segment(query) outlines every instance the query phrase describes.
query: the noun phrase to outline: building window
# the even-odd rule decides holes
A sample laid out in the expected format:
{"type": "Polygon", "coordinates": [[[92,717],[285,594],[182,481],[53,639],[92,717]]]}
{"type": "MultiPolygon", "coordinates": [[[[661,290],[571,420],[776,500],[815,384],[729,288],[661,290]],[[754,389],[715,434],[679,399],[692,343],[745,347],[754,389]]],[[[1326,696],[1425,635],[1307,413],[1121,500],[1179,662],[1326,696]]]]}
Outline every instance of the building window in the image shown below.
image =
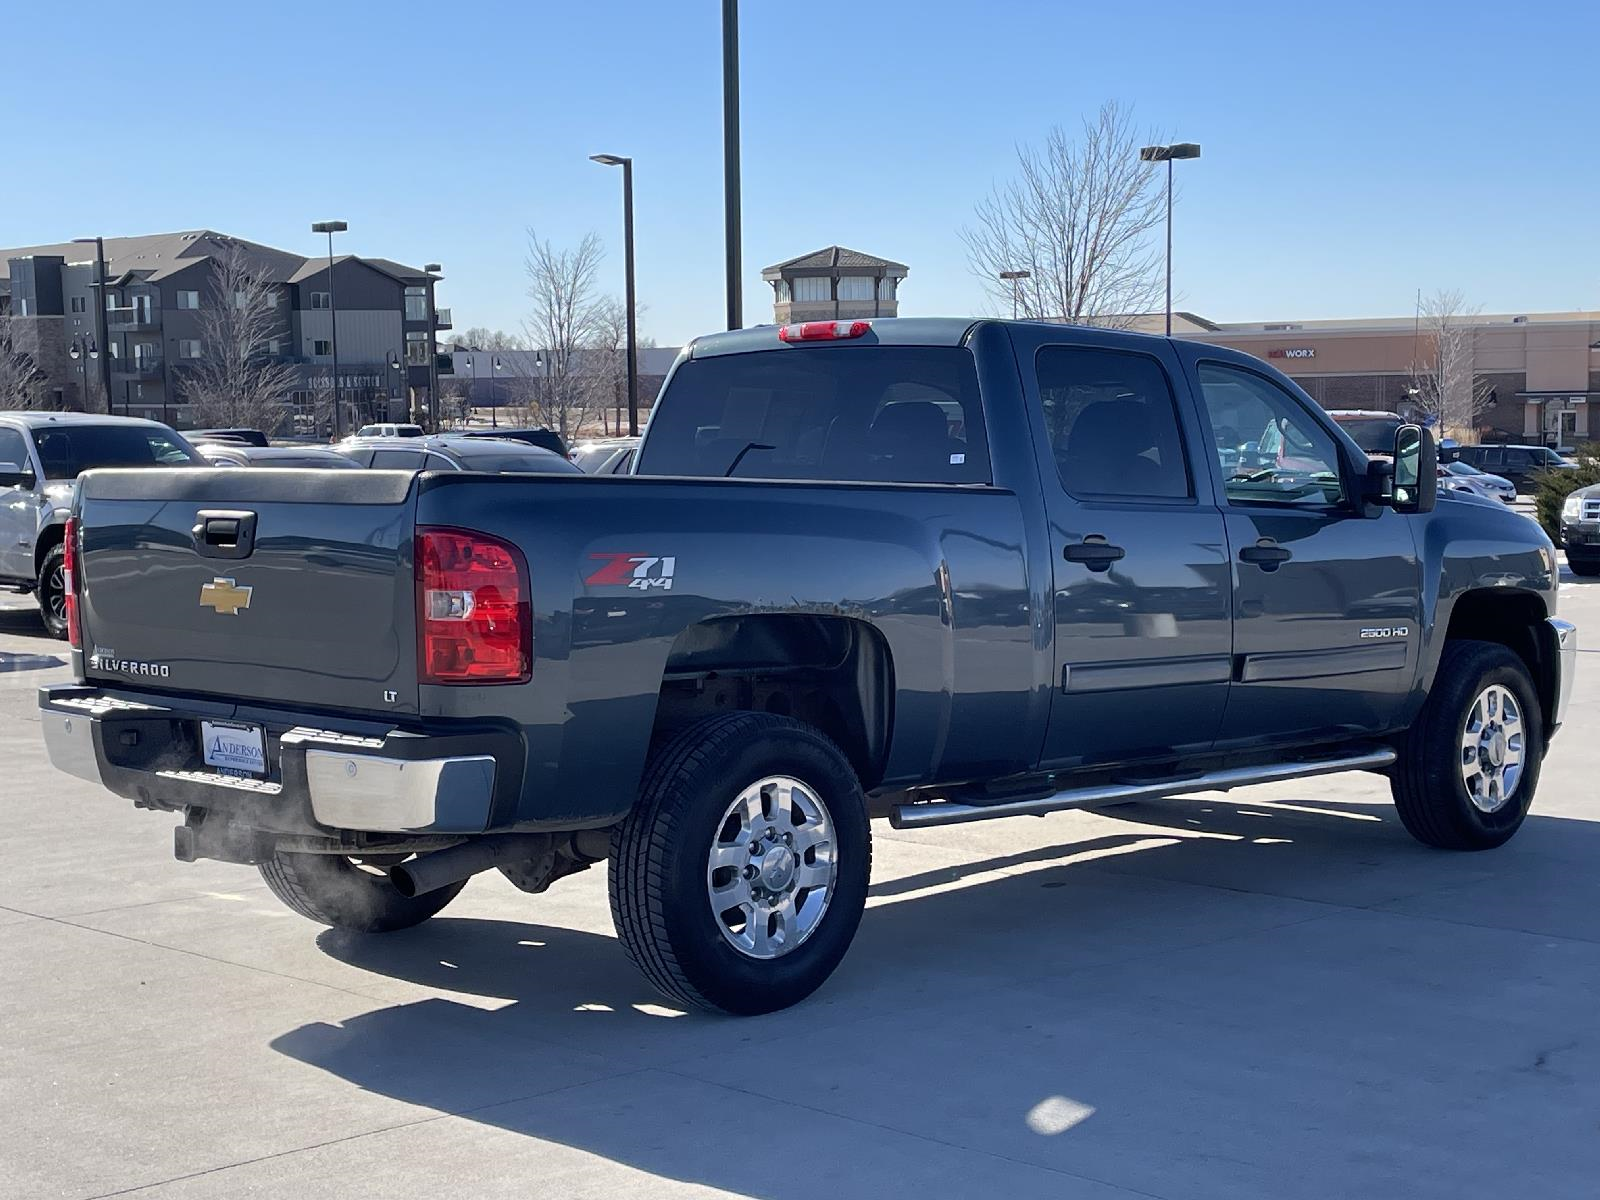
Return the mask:
{"type": "Polygon", "coordinates": [[[201,342],[197,339],[179,339],[177,344],[180,358],[190,360],[202,358],[202,351],[201,342]]]}
{"type": "Polygon", "coordinates": [[[31,300],[27,297],[18,297],[16,302],[18,306],[18,316],[27,317],[33,315],[30,309],[31,300]]]}
{"type": "Polygon", "coordinates": [[[176,307],[181,310],[198,310],[200,306],[199,299],[199,292],[192,290],[179,290],[176,295],[176,307]]]}
{"type": "Polygon", "coordinates": [[[70,298],[70,311],[73,313],[81,313],[86,312],[86,297],[78,296],[74,296],[70,298]]]}
{"type": "Polygon", "coordinates": [[[315,310],[326,309],[331,308],[331,297],[329,292],[313,292],[310,294],[311,308],[315,310]]]}
{"type": "Polygon", "coordinates": [[[278,356],[281,352],[282,346],[281,339],[277,338],[271,338],[268,342],[268,353],[272,356],[278,356]]]}
{"type": "Polygon", "coordinates": [[[426,286],[406,286],[404,294],[405,312],[405,321],[410,322],[426,322],[428,313],[426,286]]]}
{"type": "Polygon", "coordinates": [[[879,280],[878,293],[879,297],[884,300],[894,300],[896,280],[892,277],[885,277],[879,280]]]}
{"type": "Polygon", "coordinates": [[[423,332],[409,332],[405,335],[406,343],[406,353],[405,360],[408,365],[417,366],[426,366],[428,362],[428,335],[423,332]]]}
{"type": "Polygon", "coordinates": [[[826,302],[832,300],[831,281],[828,277],[808,277],[799,277],[793,281],[793,294],[795,302],[826,302]]]}
{"type": "Polygon", "coordinates": [[[325,339],[314,339],[312,342],[312,354],[315,356],[327,356],[332,354],[332,347],[331,340],[325,339]]]}
{"type": "Polygon", "coordinates": [[[276,288],[266,290],[266,302],[268,307],[274,310],[279,306],[280,294],[276,288]]]}
{"type": "Polygon", "coordinates": [[[791,297],[791,293],[789,284],[787,280],[779,279],[775,284],[776,302],[788,302],[791,297]]]}
{"type": "Polygon", "coordinates": [[[874,295],[874,282],[871,277],[861,276],[845,276],[840,278],[838,286],[838,296],[839,300],[858,301],[870,301],[874,295]]]}

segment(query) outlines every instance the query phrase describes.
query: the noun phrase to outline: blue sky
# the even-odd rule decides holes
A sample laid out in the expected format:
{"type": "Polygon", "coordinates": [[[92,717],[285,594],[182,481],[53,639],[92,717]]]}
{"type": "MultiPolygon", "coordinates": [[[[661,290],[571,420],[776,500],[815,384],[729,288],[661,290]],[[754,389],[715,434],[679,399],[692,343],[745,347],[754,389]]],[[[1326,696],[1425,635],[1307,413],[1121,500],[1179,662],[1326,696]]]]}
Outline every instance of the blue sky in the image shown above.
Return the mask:
{"type": "MultiPolygon", "coordinates": [[[[770,292],[758,279],[765,264],[835,242],[909,263],[904,313],[976,312],[985,304],[957,236],[978,198],[1012,171],[1016,147],[1117,98],[1155,131],[1203,144],[1204,158],[1180,165],[1175,284],[1180,305],[1222,321],[1409,313],[1417,288],[1457,287],[1488,312],[1600,308],[1600,155],[1594,150],[1592,53],[1600,40],[1600,7],[1582,3],[1114,4],[868,0],[830,5],[744,0],[742,18],[746,320],[770,319],[770,292]]],[[[311,220],[345,218],[344,250],[446,265],[440,302],[454,306],[456,325],[516,327],[525,308],[522,262],[528,227],[562,243],[595,229],[606,243],[605,283],[621,293],[620,173],[586,161],[599,150],[635,156],[639,288],[646,332],[671,345],[723,322],[719,6],[717,0],[523,1],[253,3],[95,2],[72,6],[10,3],[5,20],[13,45],[47,49],[8,56],[8,160],[22,169],[0,196],[0,245],[205,226],[312,254],[311,220]]]]}

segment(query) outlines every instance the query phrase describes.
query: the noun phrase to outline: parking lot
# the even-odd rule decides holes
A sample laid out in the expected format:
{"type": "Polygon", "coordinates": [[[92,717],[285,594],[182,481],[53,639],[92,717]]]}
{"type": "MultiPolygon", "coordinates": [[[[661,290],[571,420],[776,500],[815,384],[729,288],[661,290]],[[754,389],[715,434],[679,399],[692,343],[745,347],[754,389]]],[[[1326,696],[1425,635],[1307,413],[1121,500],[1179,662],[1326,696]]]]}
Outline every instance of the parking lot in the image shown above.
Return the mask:
{"type": "MultiPolygon", "coordinates": [[[[859,938],[840,972],[808,1003],[765,1019],[721,1020],[666,1008],[623,957],[613,937],[601,868],[527,897],[495,874],[480,876],[442,916],[413,931],[368,940],[324,931],[279,907],[251,868],[172,860],[172,816],[152,815],[48,768],[38,736],[33,689],[66,674],[62,645],[43,638],[29,599],[0,600],[0,775],[8,816],[1,854],[0,1195],[22,1197],[458,1196],[1049,1197],[1593,1197],[1600,1171],[1600,803],[1595,788],[1600,669],[1580,670],[1566,727],[1548,758],[1533,816],[1508,848],[1476,856],[1429,852],[1405,835],[1378,776],[1335,777],[1110,809],[916,832],[876,827],[875,885],[859,938]]],[[[1565,575],[1560,610],[1600,646],[1600,587],[1565,575]]]]}

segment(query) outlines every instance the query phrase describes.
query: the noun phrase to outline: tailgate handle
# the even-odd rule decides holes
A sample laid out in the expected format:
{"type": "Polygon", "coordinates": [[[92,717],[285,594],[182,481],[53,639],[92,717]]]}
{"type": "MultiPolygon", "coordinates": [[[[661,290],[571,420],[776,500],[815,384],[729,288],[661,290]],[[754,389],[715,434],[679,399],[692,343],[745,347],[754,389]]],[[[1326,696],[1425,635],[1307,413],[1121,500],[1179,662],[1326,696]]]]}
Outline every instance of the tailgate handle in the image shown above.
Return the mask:
{"type": "Polygon", "coordinates": [[[249,511],[221,510],[204,510],[197,513],[195,523],[191,530],[195,551],[203,557],[225,559],[240,559],[248,557],[253,553],[257,514],[249,511]]]}

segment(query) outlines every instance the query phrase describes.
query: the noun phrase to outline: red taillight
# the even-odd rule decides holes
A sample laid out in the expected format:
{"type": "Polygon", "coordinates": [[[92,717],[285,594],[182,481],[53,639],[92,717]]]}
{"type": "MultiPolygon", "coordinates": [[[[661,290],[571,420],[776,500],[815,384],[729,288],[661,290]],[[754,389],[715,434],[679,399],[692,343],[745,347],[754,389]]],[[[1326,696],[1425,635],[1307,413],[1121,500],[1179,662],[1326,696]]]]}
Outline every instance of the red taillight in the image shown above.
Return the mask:
{"type": "Polygon", "coordinates": [[[863,336],[871,329],[871,322],[864,320],[849,321],[816,321],[781,326],[778,331],[779,339],[787,343],[810,341],[851,339],[863,336]]]}
{"type": "Polygon", "coordinates": [[[65,523],[63,547],[63,583],[65,612],[69,644],[72,648],[82,649],[82,641],[77,598],[78,553],[78,523],[76,517],[69,517],[65,523]]]}
{"type": "Polygon", "coordinates": [[[531,677],[532,618],[527,571],[520,551],[502,540],[479,533],[450,529],[419,529],[415,543],[420,660],[418,677],[422,683],[458,684],[521,682],[531,677]]]}

